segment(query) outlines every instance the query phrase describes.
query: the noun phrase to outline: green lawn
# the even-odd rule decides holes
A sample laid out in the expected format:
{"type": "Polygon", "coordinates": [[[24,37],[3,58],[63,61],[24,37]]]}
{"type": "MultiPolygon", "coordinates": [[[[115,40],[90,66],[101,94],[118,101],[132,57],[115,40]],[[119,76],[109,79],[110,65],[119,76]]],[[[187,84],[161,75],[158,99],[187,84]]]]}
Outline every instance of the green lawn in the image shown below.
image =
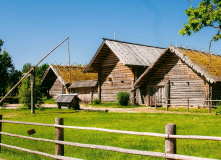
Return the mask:
{"type": "Polygon", "coordinates": [[[131,103],[127,106],[123,106],[119,104],[121,103],[111,102],[100,102],[100,104],[95,104],[91,103],[87,104],[83,104],[86,106],[92,106],[96,108],[96,107],[101,108],[131,108],[142,107],[146,107],[146,105],[135,105],[131,103]]]}
{"type": "MultiPolygon", "coordinates": [[[[175,123],[177,126],[177,134],[184,135],[192,135],[221,136],[221,117],[213,114],[188,114],[154,113],[119,113],[97,112],[77,112],[72,110],[44,109],[42,112],[37,110],[35,115],[30,115],[30,110],[24,109],[20,109],[16,110],[0,110],[0,114],[3,114],[3,119],[8,120],[32,122],[49,123],[53,125],[56,117],[63,117],[65,125],[81,126],[134,131],[146,132],[163,133],[165,132],[165,125],[168,123],[175,123]]],[[[155,137],[141,136],[127,135],[94,131],[65,129],[65,141],[68,141],[81,143],[105,145],[131,149],[145,150],[147,151],[164,152],[164,139],[155,137]]],[[[220,149],[221,147],[221,142],[213,141],[191,140],[177,140],[177,152],[178,154],[202,157],[221,159],[220,149]]],[[[104,160],[108,159],[112,160],[131,159],[135,160],[152,159],[165,159],[163,158],[159,158],[139,156],[113,152],[98,150],[65,146],[65,155],[72,157],[90,160],[104,160]]],[[[3,132],[18,134],[27,136],[27,131],[34,128],[37,133],[33,136],[49,139],[54,139],[54,128],[50,127],[31,126],[25,125],[3,123],[3,132]]],[[[5,136],[2,135],[2,143],[13,145],[29,149],[35,150],[39,147],[39,151],[54,154],[55,144],[37,141],[36,143],[32,140],[21,139],[5,136]]],[[[35,160],[50,159],[44,157],[2,147],[2,152],[0,153],[0,157],[12,160],[35,160]]]]}

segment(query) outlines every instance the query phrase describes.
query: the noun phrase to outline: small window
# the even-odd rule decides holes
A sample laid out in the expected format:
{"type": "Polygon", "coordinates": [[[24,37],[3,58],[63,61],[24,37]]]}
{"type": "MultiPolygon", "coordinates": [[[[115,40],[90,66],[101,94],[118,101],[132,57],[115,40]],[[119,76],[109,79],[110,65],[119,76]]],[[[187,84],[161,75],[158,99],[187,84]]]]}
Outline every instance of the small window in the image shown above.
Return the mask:
{"type": "Polygon", "coordinates": [[[124,83],[124,81],[121,81],[121,83],[124,83]]]}
{"type": "Polygon", "coordinates": [[[108,81],[112,81],[112,78],[110,77],[108,77],[108,81]]]}

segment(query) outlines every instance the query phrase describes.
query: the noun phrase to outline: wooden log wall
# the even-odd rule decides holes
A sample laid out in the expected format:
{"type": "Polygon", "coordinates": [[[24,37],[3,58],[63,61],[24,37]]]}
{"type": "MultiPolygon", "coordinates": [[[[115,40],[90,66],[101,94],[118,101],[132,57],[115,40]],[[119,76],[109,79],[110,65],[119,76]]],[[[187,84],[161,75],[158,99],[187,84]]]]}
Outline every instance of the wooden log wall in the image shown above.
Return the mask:
{"type": "Polygon", "coordinates": [[[62,92],[63,88],[62,86],[63,86],[59,79],[57,78],[53,85],[49,91],[49,95],[53,97],[51,98],[57,98],[58,93],[59,94],[62,94],[63,90],[62,92]]]}
{"type": "Polygon", "coordinates": [[[101,99],[102,101],[111,102],[116,102],[117,100],[116,96],[119,91],[125,91],[131,93],[131,98],[133,97],[133,93],[132,95],[131,91],[133,88],[134,80],[134,76],[132,70],[121,62],[119,60],[113,52],[110,52],[106,59],[101,66],[101,99]]]}
{"type": "MultiPolygon", "coordinates": [[[[170,97],[170,103],[179,106],[178,104],[182,105],[186,105],[188,102],[184,100],[190,99],[189,105],[194,106],[204,105],[203,101],[206,97],[207,88],[206,87],[206,82],[189,67],[183,62],[174,54],[170,53],[163,57],[151,72],[151,76],[149,78],[147,82],[147,89],[151,89],[151,86],[163,86],[165,90],[165,88],[167,88],[165,93],[168,94],[163,96],[163,97],[167,98],[169,93],[170,97]],[[168,81],[170,82],[169,87],[170,85],[170,88],[166,87],[168,86],[168,81]]],[[[150,95],[147,94],[145,99],[150,101],[151,98],[150,95]]],[[[150,91],[146,92],[150,94],[150,91]]],[[[146,102],[147,105],[150,102],[146,102]]]]}
{"type": "Polygon", "coordinates": [[[91,97],[93,97],[93,99],[99,98],[98,97],[98,93],[97,95],[98,90],[97,87],[89,88],[89,87],[87,88],[80,88],[72,89],[72,93],[78,93],[78,96],[81,101],[81,102],[86,103],[92,102],[91,101],[91,97]],[[92,94],[94,95],[91,95],[92,94]]]}

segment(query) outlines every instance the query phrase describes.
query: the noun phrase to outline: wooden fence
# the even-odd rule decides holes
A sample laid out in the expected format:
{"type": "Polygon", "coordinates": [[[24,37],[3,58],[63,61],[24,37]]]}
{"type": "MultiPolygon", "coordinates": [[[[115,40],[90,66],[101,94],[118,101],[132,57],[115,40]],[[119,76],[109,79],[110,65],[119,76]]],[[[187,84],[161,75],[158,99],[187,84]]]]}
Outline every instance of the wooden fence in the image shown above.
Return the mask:
{"type": "Polygon", "coordinates": [[[168,160],[176,159],[193,160],[211,160],[213,159],[190,156],[176,154],[176,139],[187,139],[208,140],[221,141],[221,137],[206,136],[184,135],[176,135],[176,124],[167,124],[165,127],[165,134],[154,133],[146,132],[140,132],[128,131],[114,130],[99,128],[89,127],[67,126],[63,126],[63,118],[55,118],[55,124],[46,124],[36,123],[24,122],[16,121],[2,120],[2,115],[0,115],[0,152],[1,150],[1,146],[10,148],[30,153],[44,156],[60,160],[62,159],[69,160],[80,160],[76,158],[66,157],[64,155],[64,145],[66,145],[85,148],[98,149],[123,153],[138,155],[157,157],[162,157],[168,160]],[[165,139],[165,153],[158,152],[144,151],[139,150],[127,149],[116,147],[100,145],[88,144],[70,142],[64,141],[64,128],[74,129],[98,131],[114,133],[125,134],[135,135],[142,136],[149,136],[160,137],[165,139]],[[55,127],[55,140],[45,139],[41,138],[37,138],[19,135],[2,132],[2,123],[7,123],[20,124],[40,126],[55,127]],[[40,141],[50,142],[55,144],[55,155],[53,155],[37,151],[35,151],[19,147],[9,145],[1,143],[1,135],[11,136],[12,137],[16,137],[33,140],[40,141]]]}
{"type": "MultiPolygon", "coordinates": [[[[171,106],[186,106],[187,108],[187,112],[189,112],[189,109],[191,105],[190,104],[190,100],[193,101],[195,100],[190,98],[178,100],[184,104],[173,104],[169,103],[168,102],[175,99],[168,99],[164,100],[166,99],[164,98],[159,99],[155,98],[155,107],[157,110],[157,106],[160,105],[165,105],[166,107],[166,111],[168,111],[170,105],[171,106]],[[158,100],[163,100],[161,101],[158,100]],[[185,104],[183,103],[187,103],[185,104]]],[[[211,113],[211,109],[212,107],[214,108],[219,106],[217,105],[221,103],[221,100],[203,100],[205,104],[206,105],[198,105],[201,106],[208,108],[208,113],[211,113]],[[214,104],[212,103],[216,102],[216,104],[214,104]]],[[[194,101],[198,101],[200,100],[196,100],[194,101]]]]}

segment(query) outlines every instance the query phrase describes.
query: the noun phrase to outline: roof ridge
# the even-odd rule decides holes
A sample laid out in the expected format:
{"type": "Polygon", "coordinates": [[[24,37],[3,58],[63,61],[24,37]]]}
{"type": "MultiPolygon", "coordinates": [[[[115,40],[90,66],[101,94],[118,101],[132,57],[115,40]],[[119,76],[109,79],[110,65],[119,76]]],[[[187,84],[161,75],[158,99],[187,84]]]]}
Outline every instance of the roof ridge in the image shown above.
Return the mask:
{"type": "Polygon", "coordinates": [[[110,39],[106,38],[102,38],[103,40],[107,40],[112,41],[123,43],[132,44],[142,46],[151,47],[156,48],[165,49],[167,48],[161,47],[160,47],[148,45],[135,43],[123,41],[110,39]]]}
{"type": "Polygon", "coordinates": [[[221,55],[211,53],[203,51],[202,51],[195,49],[188,49],[186,48],[173,46],[173,47],[178,48],[185,50],[187,50],[199,52],[206,54],[208,54],[221,57],[221,55]]]}

